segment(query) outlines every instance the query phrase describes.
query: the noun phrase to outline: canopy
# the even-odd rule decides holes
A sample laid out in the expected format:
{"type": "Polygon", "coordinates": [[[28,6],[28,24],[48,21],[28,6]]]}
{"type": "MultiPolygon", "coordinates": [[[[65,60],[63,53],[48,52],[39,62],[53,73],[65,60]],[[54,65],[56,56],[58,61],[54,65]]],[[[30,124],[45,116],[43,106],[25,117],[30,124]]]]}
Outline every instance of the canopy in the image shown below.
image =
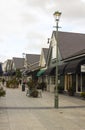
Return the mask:
{"type": "Polygon", "coordinates": [[[6,71],[8,72],[4,72],[3,75],[6,76],[13,76],[17,73],[14,71],[6,71]]]}
{"type": "Polygon", "coordinates": [[[45,75],[50,75],[53,69],[53,67],[48,67],[50,68],[47,68],[44,74],[45,75]]]}
{"type": "Polygon", "coordinates": [[[80,65],[81,65],[85,64],[85,58],[81,58],[81,59],[74,60],[68,63],[68,64],[65,69],[65,73],[75,73],[78,72],[76,73],[80,72],[80,65]]]}
{"type": "Polygon", "coordinates": [[[46,70],[44,69],[43,69],[39,71],[38,70],[37,75],[38,77],[42,75],[43,75],[46,70]]]}
{"type": "MultiPolygon", "coordinates": [[[[46,70],[44,74],[47,75],[56,75],[56,66],[54,67],[50,67],[46,70]]],[[[58,66],[58,71],[59,75],[64,74],[65,68],[67,65],[68,64],[63,64],[58,66]]]]}

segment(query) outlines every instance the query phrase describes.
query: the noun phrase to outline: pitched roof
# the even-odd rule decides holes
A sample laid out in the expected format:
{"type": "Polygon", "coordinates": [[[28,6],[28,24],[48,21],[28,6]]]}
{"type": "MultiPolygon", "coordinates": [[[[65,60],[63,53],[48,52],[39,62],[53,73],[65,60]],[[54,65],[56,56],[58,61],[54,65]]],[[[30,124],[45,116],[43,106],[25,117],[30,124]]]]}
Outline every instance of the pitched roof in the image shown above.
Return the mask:
{"type": "Polygon", "coordinates": [[[75,53],[68,58],[77,57],[77,56],[80,57],[85,56],[85,49],[84,49],[80,51],[79,51],[76,53],[75,53]]]}
{"type": "Polygon", "coordinates": [[[19,58],[13,57],[13,61],[15,65],[16,70],[17,69],[20,69],[24,67],[24,58],[19,58]]]}
{"type": "Polygon", "coordinates": [[[30,70],[32,71],[35,70],[40,69],[39,62],[36,63],[30,66],[30,70]]]}
{"type": "Polygon", "coordinates": [[[40,58],[40,55],[38,54],[26,54],[27,63],[29,64],[33,64],[37,62],[39,62],[40,58]]]}
{"type": "MultiPolygon", "coordinates": [[[[76,33],[66,32],[60,32],[59,30],[58,35],[58,44],[62,58],[63,59],[65,59],[69,57],[75,53],[76,53],[84,49],[85,49],[85,34],[76,33]]],[[[54,36],[56,37],[56,31],[53,31],[54,36]]]]}

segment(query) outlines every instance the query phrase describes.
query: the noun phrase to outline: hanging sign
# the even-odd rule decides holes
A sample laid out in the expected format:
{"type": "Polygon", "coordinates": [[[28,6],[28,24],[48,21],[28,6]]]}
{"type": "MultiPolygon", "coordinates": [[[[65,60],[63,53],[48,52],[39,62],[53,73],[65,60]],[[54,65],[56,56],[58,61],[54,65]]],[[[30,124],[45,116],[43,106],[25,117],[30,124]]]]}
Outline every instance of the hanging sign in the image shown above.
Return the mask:
{"type": "Polygon", "coordinates": [[[81,65],[81,72],[85,72],[85,65],[81,65]]]}

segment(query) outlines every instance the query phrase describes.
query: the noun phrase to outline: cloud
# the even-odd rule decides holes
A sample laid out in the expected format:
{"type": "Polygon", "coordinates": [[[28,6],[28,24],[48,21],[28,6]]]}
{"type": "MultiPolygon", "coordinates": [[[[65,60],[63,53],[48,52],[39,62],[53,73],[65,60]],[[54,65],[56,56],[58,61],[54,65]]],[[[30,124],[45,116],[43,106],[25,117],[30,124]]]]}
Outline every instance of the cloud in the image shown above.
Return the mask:
{"type": "Polygon", "coordinates": [[[35,43],[33,39],[29,40],[31,41],[28,40],[29,44],[26,46],[25,51],[25,52],[31,54],[29,53],[33,54],[31,53],[36,54],[40,54],[41,52],[41,48],[48,48],[48,45],[46,41],[42,39],[41,39],[36,40],[35,38],[35,43]]]}
{"type": "Polygon", "coordinates": [[[41,7],[43,7],[49,2],[44,0],[43,1],[39,0],[34,1],[36,0],[28,0],[30,1],[26,0],[24,1],[22,0],[22,2],[24,2],[30,6],[41,7]]]}
{"type": "Polygon", "coordinates": [[[62,30],[66,31],[81,32],[81,33],[83,32],[85,33],[84,27],[85,25],[84,26],[85,20],[85,0],[81,1],[83,0],[77,0],[79,1],[75,0],[76,1],[72,0],[68,2],[68,0],[63,0],[62,2],[57,0],[57,1],[55,0],[55,4],[56,2],[54,9],[55,11],[56,9],[62,12],[61,18],[60,21],[60,26],[62,26],[62,30]]]}
{"type": "Polygon", "coordinates": [[[81,32],[85,33],[85,29],[84,31],[85,25],[85,0],[70,0],[68,3],[68,0],[41,0],[0,0],[0,45],[2,48],[2,50],[0,52],[1,56],[4,55],[10,56],[16,55],[21,56],[22,53],[26,51],[27,52],[39,53],[40,52],[42,47],[47,47],[47,38],[52,36],[51,35],[53,30],[54,30],[53,27],[55,25],[55,21],[53,15],[53,13],[57,10],[61,11],[62,13],[59,25],[62,27],[61,30],[66,31],[81,32]]]}

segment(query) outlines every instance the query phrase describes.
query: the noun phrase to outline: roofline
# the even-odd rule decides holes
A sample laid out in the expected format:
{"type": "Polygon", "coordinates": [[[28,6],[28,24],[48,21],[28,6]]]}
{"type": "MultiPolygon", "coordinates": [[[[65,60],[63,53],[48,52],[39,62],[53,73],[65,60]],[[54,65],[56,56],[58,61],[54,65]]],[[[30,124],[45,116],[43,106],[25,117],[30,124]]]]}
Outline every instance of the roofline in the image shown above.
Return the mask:
{"type": "Polygon", "coordinates": [[[39,61],[37,62],[36,62],[32,64],[29,65],[31,66],[35,65],[41,62],[39,61]]]}
{"type": "Polygon", "coordinates": [[[33,71],[37,70],[41,68],[40,66],[37,67],[31,70],[32,71],[33,71]]]}
{"type": "MultiPolygon", "coordinates": [[[[67,33],[76,34],[80,34],[85,35],[85,33],[81,32],[83,33],[78,32],[66,31],[60,31],[58,32],[67,33]]],[[[53,34],[57,31],[53,30],[52,34],[53,34]]]]}
{"type": "Polygon", "coordinates": [[[85,54],[82,54],[82,55],[71,57],[64,59],[61,60],[64,61],[68,61],[73,60],[77,58],[81,58],[81,57],[85,56],[85,54]]]}

